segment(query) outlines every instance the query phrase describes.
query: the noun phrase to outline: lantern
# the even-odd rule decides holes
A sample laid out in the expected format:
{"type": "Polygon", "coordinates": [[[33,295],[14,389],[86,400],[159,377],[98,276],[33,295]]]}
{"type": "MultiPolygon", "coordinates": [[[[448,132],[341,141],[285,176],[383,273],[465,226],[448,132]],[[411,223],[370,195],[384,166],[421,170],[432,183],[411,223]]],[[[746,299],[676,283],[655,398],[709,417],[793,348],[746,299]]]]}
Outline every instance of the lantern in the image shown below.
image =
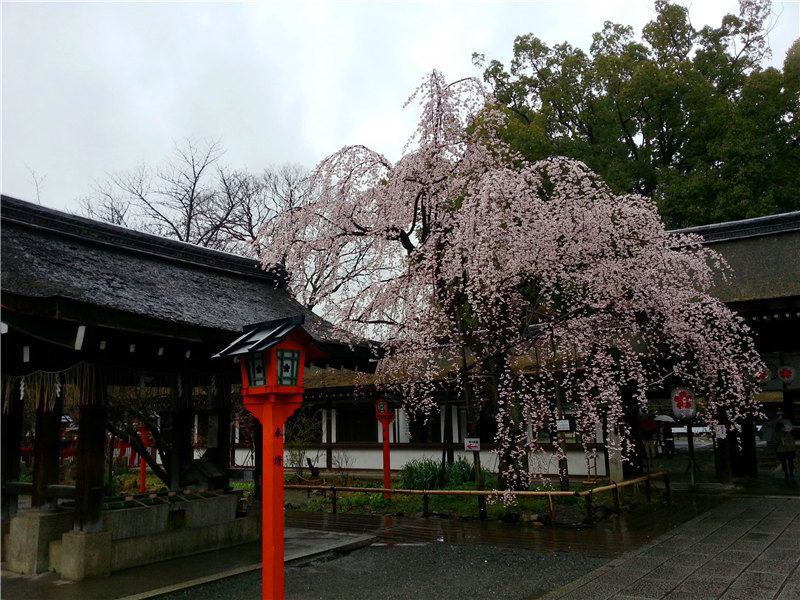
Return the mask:
{"type": "Polygon", "coordinates": [[[244,406],[261,422],[263,435],[262,529],[263,599],[284,599],[284,559],[283,468],[284,426],[287,419],[301,405],[303,396],[303,368],[307,350],[311,348],[311,338],[301,326],[305,318],[301,316],[258,324],[245,328],[243,335],[215,356],[220,357],[239,357],[242,376],[242,395],[244,406]]]}
{"type": "Polygon", "coordinates": [[[375,403],[376,413],[376,417],[387,417],[391,416],[393,419],[394,415],[392,410],[388,408],[389,404],[385,399],[379,398],[375,403]]]}
{"type": "Polygon", "coordinates": [[[796,372],[793,366],[788,365],[784,365],[779,368],[778,372],[778,376],[780,380],[783,384],[789,384],[793,382],[796,376],[796,372]]]}
{"type": "Polygon", "coordinates": [[[697,406],[694,392],[687,388],[677,388],[671,391],[672,406],[673,413],[678,420],[692,420],[696,414],[697,406]]]}

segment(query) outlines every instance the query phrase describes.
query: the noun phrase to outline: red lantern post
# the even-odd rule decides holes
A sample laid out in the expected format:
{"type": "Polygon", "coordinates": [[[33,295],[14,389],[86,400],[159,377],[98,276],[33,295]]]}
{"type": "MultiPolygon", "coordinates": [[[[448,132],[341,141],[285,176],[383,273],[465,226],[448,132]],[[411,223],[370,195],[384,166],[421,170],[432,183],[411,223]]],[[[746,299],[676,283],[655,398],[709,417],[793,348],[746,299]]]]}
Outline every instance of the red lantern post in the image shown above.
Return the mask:
{"type": "MultiPolygon", "coordinates": [[[[146,472],[147,464],[142,455],[140,455],[139,458],[140,471],[139,486],[139,491],[143,494],[146,490],[146,472]]],[[[150,436],[149,431],[144,424],[138,424],[137,429],[140,435],[141,440],[145,450],[150,446],[150,436]]]]}
{"type": "MultiPolygon", "coordinates": [[[[391,489],[390,464],[390,442],[389,427],[395,418],[395,414],[389,403],[386,399],[380,398],[375,401],[376,416],[378,420],[382,425],[383,455],[384,489],[391,489]]],[[[385,499],[390,499],[392,494],[384,492],[385,499]]]]}
{"type": "Polygon", "coordinates": [[[299,326],[303,321],[301,317],[260,324],[251,328],[240,338],[216,356],[239,356],[243,380],[242,394],[244,406],[261,422],[263,434],[262,529],[262,596],[264,600],[283,600],[284,593],[284,424],[303,402],[303,368],[309,337],[299,326]]]}

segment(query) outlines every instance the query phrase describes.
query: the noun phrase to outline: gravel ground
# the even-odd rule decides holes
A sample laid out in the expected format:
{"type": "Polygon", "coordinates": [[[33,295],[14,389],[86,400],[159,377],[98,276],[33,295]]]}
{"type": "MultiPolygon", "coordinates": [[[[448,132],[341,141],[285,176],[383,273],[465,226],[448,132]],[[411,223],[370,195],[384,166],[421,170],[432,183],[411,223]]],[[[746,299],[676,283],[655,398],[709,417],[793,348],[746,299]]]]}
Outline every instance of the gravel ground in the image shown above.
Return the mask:
{"type": "MultiPolygon", "coordinates": [[[[475,598],[488,599],[521,600],[532,598],[566,584],[604,564],[608,559],[572,554],[534,551],[502,547],[431,542],[390,546],[374,545],[328,560],[287,567],[285,579],[286,600],[463,600],[475,598]]],[[[261,571],[248,573],[159,597],[163,600],[259,600],[261,596],[261,571]]]]}

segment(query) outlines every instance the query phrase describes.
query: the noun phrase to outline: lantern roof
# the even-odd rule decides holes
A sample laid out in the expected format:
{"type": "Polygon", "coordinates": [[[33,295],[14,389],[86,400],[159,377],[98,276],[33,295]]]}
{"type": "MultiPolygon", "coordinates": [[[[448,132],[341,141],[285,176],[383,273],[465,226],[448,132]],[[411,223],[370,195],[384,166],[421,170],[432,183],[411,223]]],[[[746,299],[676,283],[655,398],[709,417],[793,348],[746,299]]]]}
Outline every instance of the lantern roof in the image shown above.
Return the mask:
{"type": "Polygon", "coordinates": [[[246,326],[243,329],[244,333],[223,350],[213,356],[215,358],[234,356],[257,352],[265,351],[281,342],[294,331],[299,328],[303,331],[305,337],[310,340],[314,339],[302,327],[305,320],[305,315],[297,315],[291,317],[263,322],[246,326]]]}

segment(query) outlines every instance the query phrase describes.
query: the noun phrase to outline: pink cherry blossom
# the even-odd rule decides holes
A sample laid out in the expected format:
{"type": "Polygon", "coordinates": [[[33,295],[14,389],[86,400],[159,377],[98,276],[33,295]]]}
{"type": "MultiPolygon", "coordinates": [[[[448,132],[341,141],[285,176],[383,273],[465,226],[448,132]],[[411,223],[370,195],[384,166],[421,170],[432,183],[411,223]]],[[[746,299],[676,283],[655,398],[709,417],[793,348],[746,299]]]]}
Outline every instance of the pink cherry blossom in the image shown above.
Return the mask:
{"type": "MultiPolygon", "coordinates": [[[[409,101],[420,101],[423,117],[403,156],[396,164],[362,146],[346,147],[321,162],[310,179],[316,192],[312,200],[288,214],[264,256],[265,265],[282,262],[290,273],[305,273],[293,282],[309,282],[308,273],[317,274],[314,289],[294,288],[300,298],[313,297],[318,312],[352,332],[384,340],[386,354],[378,374],[380,384],[402,394],[409,409],[428,412],[438,409],[442,379],[477,406],[488,406],[496,421],[496,439],[503,480],[508,488],[525,487],[535,474],[527,458],[543,451],[536,440],[539,432],[553,432],[558,403],[574,405],[577,428],[590,456],[600,427],[619,433],[619,451],[626,455],[632,448],[630,427],[625,420],[626,406],[647,407],[647,392],[678,384],[690,387],[704,400],[702,418],[713,432],[720,423],[736,433],[757,408],[754,398],[762,365],[744,321],[710,294],[714,274],[728,267],[698,236],[667,233],[651,200],[637,195],[616,195],[582,162],[557,156],[531,165],[499,140],[504,117],[477,81],[467,80],[448,85],[440,73],[432,72],[409,101]]],[[[565,455],[556,439],[556,454],[565,455]]]]}

